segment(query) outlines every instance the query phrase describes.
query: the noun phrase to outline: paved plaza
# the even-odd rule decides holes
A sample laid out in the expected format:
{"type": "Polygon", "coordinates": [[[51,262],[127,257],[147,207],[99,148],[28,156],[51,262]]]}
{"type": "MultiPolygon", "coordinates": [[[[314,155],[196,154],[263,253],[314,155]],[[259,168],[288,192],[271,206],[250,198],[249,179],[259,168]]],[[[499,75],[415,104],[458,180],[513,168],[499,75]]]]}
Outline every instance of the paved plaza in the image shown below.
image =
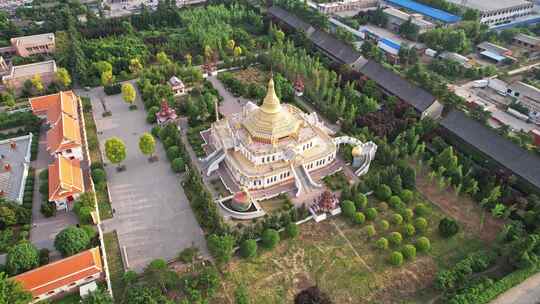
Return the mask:
{"type": "Polygon", "coordinates": [[[114,218],[104,221],[103,226],[105,232],[116,230],[121,248],[126,247],[129,268],[139,272],[153,259],[162,258],[167,260],[175,258],[181,250],[193,245],[199,248],[203,255],[207,255],[205,238],[186,197],[177,175],[173,173],[161,143],[157,141],[156,154],[160,160],[150,164],[145,156],[141,153],[138,146],[139,137],[145,132],[149,132],[152,126],[146,123],[146,112],[138,93],[135,104],[140,108],[134,111],[129,110],[121,95],[105,96],[102,88],[96,88],[88,92],[81,92],[81,95],[91,97],[101,148],[104,152],[104,144],[107,139],[114,136],[121,138],[126,143],[127,155],[124,164],[128,170],[118,173],[114,165],[107,164],[106,169],[112,205],[115,211],[114,218]],[[103,109],[100,99],[103,99],[113,116],[102,117],[103,109]]]}

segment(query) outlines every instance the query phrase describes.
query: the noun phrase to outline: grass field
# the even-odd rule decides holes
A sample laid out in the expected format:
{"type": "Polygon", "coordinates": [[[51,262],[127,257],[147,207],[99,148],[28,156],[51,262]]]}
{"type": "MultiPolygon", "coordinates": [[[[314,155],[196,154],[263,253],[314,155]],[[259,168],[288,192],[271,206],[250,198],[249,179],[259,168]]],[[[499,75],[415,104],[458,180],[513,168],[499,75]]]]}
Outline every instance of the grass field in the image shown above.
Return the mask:
{"type": "Polygon", "coordinates": [[[104,237],[104,241],[107,255],[107,260],[110,273],[111,283],[115,299],[120,299],[123,294],[124,286],[122,279],[124,270],[121,254],[121,249],[120,249],[117,236],[116,231],[112,231],[114,232],[105,233],[103,237],[104,237]]]}

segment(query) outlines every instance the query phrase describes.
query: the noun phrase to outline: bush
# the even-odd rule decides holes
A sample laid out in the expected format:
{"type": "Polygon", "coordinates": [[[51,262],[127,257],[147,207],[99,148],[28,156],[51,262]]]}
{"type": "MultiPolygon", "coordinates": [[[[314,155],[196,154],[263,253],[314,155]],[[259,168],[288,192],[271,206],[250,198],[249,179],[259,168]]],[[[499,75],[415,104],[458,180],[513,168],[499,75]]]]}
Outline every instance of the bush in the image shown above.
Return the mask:
{"type": "Polygon", "coordinates": [[[279,233],[276,230],[272,229],[267,229],[263,232],[262,237],[262,246],[268,249],[272,249],[279,243],[280,239],[279,233]]]}
{"type": "Polygon", "coordinates": [[[353,218],[354,223],[358,224],[362,224],[364,223],[366,218],[364,214],[361,212],[356,212],[353,218]]]}
{"type": "Polygon", "coordinates": [[[391,219],[392,223],[396,225],[401,225],[403,221],[403,217],[399,214],[398,213],[394,213],[393,215],[392,213],[391,219]]]}
{"type": "Polygon", "coordinates": [[[389,260],[392,265],[397,266],[401,266],[403,263],[403,256],[401,252],[395,251],[391,253],[389,260]]]}
{"type": "Polygon", "coordinates": [[[367,206],[368,200],[366,196],[364,194],[360,193],[355,196],[355,200],[354,202],[357,209],[358,210],[362,210],[367,206]]]}
{"type": "Polygon", "coordinates": [[[390,232],[389,239],[390,243],[396,246],[400,245],[403,239],[401,233],[397,232],[392,232],[391,234],[390,232]]]}
{"type": "Polygon", "coordinates": [[[177,146],[172,146],[168,148],[166,152],[168,158],[170,162],[171,161],[179,157],[180,151],[179,147],[177,146]]]}
{"type": "Polygon", "coordinates": [[[45,248],[43,248],[39,250],[39,265],[41,266],[45,265],[49,263],[49,257],[50,253],[49,249],[45,248]]]}
{"type": "Polygon", "coordinates": [[[208,248],[210,252],[215,259],[218,264],[223,264],[227,263],[231,259],[235,242],[233,237],[230,234],[220,235],[213,234],[208,237],[207,245],[208,243],[208,248]]]}
{"type": "Polygon", "coordinates": [[[39,174],[39,178],[42,182],[43,181],[47,182],[48,180],[48,170],[42,170],[39,174]]]}
{"type": "Polygon", "coordinates": [[[367,225],[365,228],[366,233],[369,239],[370,238],[371,238],[376,235],[376,230],[374,226],[374,225],[370,224],[372,225],[367,225]]]}
{"type": "Polygon", "coordinates": [[[69,226],[58,233],[55,238],[54,245],[57,250],[61,252],[64,257],[70,256],[80,252],[88,248],[90,244],[90,238],[88,234],[84,229],[73,226],[69,226]]]}
{"type": "Polygon", "coordinates": [[[381,237],[375,242],[375,246],[379,249],[384,250],[388,249],[389,243],[387,239],[383,237],[381,237]]]}
{"type": "MultiPolygon", "coordinates": [[[[180,253],[179,252],[178,258],[181,262],[186,263],[192,263],[199,253],[199,248],[198,248],[194,246],[183,249],[180,253]]],[[[128,278],[129,282],[131,278],[128,278]]],[[[127,274],[128,272],[124,273],[127,274]]],[[[136,279],[136,274],[135,277],[136,279]]]]}
{"type": "Polygon", "coordinates": [[[430,208],[423,203],[419,203],[415,206],[414,213],[418,216],[420,216],[425,217],[429,215],[431,211],[430,208]]]}
{"type": "Polygon", "coordinates": [[[157,121],[156,114],[160,110],[159,107],[155,106],[152,106],[148,111],[146,119],[147,123],[152,124],[156,122],[157,121]]]}
{"type": "Polygon", "coordinates": [[[242,242],[240,248],[240,253],[242,257],[247,258],[251,258],[256,256],[257,252],[257,243],[254,239],[249,239],[242,242]]]}
{"type": "Polygon", "coordinates": [[[405,236],[410,237],[415,236],[413,235],[417,232],[416,231],[415,227],[411,224],[406,224],[408,225],[405,225],[403,232],[405,236]]]}
{"type": "Polygon", "coordinates": [[[381,220],[379,223],[379,225],[381,229],[381,230],[385,231],[389,229],[390,225],[388,221],[386,220],[381,220]]]}
{"type": "Polygon", "coordinates": [[[378,213],[376,209],[374,208],[368,208],[365,212],[366,219],[369,220],[373,220],[377,217],[378,213]]]}
{"type": "Polygon", "coordinates": [[[41,204],[40,211],[45,217],[51,217],[55,215],[56,213],[56,209],[53,203],[48,202],[44,202],[41,204]]]}
{"type": "Polygon", "coordinates": [[[183,159],[184,158],[178,157],[174,159],[171,164],[172,170],[176,173],[180,173],[185,171],[185,163],[183,159]]]}
{"type": "Polygon", "coordinates": [[[408,245],[404,245],[402,251],[403,256],[407,259],[414,259],[416,256],[416,247],[410,244],[406,244],[408,245]]]}
{"type": "Polygon", "coordinates": [[[353,202],[348,200],[346,200],[342,202],[341,207],[344,215],[348,218],[352,218],[356,212],[356,208],[353,202]]]}
{"type": "Polygon", "coordinates": [[[382,201],[386,201],[391,197],[392,193],[390,187],[384,184],[380,184],[377,188],[375,192],[376,197],[380,200],[382,201]]]}
{"type": "Polygon", "coordinates": [[[100,168],[94,168],[96,169],[92,169],[92,179],[94,183],[95,184],[99,184],[102,182],[106,181],[106,174],[104,170],[100,168]]]}
{"type": "Polygon", "coordinates": [[[299,234],[299,229],[296,223],[290,222],[292,223],[287,224],[285,228],[285,232],[288,237],[291,238],[296,238],[299,234]]]}
{"type": "Polygon", "coordinates": [[[427,220],[421,216],[414,221],[414,225],[416,229],[420,232],[424,232],[427,230],[428,224],[427,220]]]}
{"type": "Polygon", "coordinates": [[[404,205],[403,204],[402,199],[401,201],[400,197],[393,195],[395,196],[391,196],[389,200],[389,204],[392,208],[397,209],[404,205]]]}
{"type": "Polygon", "coordinates": [[[439,232],[440,235],[446,238],[449,238],[455,235],[459,230],[459,226],[457,222],[453,219],[444,217],[446,218],[441,219],[438,226],[439,232]]]}
{"type": "Polygon", "coordinates": [[[405,204],[409,204],[413,201],[414,197],[414,193],[410,190],[404,189],[406,190],[402,190],[399,195],[401,199],[405,204]]]}
{"type": "Polygon", "coordinates": [[[422,237],[418,238],[415,245],[418,251],[421,252],[426,252],[430,250],[431,248],[430,240],[426,237],[422,237]]]}
{"type": "Polygon", "coordinates": [[[450,291],[467,285],[468,278],[474,273],[478,273],[486,270],[496,262],[497,254],[492,251],[483,251],[483,250],[468,255],[467,257],[458,262],[451,268],[447,270],[439,271],[435,280],[435,285],[437,289],[444,291],[450,291]]]}
{"type": "Polygon", "coordinates": [[[408,208],[401,210],[401,214],[406,222],[410,222],[413,218],[414,217],[414,213],[412,209],[408,208]]]}
{"type": "Polygon", "coordinates": [[[153,127],[152,126],[151,133],[154,138],[159,138],[159,133],[161,129],[162,128],[158,125],[157,125],[153,127]]]}
{"type": "Polygon", "coordinates": [[[104,91],[106,95],[113,95],[120,94],[121,92],[121,85],[120,83],[117,83],[107,86],[104,87],[104,91]]]}

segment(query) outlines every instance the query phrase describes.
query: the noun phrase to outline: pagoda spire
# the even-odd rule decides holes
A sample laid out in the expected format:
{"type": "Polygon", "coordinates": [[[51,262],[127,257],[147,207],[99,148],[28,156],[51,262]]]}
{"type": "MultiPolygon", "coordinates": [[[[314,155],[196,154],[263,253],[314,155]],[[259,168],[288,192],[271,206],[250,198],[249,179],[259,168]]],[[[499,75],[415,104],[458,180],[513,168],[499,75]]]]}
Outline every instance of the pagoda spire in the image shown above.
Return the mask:
{"type": "Polygon", "coordinates": [[[263,101],[261,108],[262,111],[268,114],[274,114],[280,112],[281,108],[280,101],[276,94],[274,84],[273,77],[271,77],[269,81],[268,86],[267,93],[263,101]]]}

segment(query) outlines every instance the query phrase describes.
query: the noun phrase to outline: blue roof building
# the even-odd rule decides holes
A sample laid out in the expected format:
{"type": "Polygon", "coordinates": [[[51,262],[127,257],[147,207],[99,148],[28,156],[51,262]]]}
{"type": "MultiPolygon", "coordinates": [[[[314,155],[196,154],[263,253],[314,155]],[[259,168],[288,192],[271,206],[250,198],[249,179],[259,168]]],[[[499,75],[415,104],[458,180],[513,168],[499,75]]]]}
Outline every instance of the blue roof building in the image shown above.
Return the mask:
{"type": "Polygon", "coordinates": [[[384,0],[389,4],[407,9],[429,17],[436,20],[446,23],[455,23],[460,21],[461,17],[449,13],[445,11],[428,6],[411,0],[384,0]]]}

